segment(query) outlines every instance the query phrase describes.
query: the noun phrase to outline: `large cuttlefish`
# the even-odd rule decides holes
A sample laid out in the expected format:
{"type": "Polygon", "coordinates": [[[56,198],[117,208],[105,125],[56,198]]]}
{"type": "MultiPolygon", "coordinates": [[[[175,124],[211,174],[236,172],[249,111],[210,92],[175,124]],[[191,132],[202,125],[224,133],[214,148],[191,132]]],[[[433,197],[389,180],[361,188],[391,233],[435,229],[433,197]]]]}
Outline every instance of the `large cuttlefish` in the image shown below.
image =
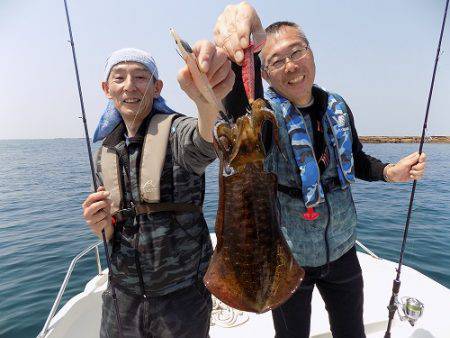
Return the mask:
{"type": "MultiPolygon", "coordinates": [[[[263,171],[263,162],[266,156],[265,149],[261,139],[261,132],[264,122],[268,121],[272,123],[273,139],[278,143],[278,132],[276,120],[272,111],[266,107],[265,101],[261,99],[253,100],[254,91],[250,90],[254,85],[253,52],[251,47],[246,51],[243,69],[244,83],[252,110],[232,123],[230,119],[219,120],[214,127],[214,144],[220,160],[219,183],[219,201],[215,228],[217,239],[217,244],[204,280],[205,285],[213,295],[228,305],[239,310],[261,313],[272,309],[284,303],[298,287],[304,276],[304,271],[295,260],[281,232],[279,225],[279,212],[277,206],[277,175],[263,171]]],[[[187,44],[178,38],[180,48],[186,48],[187,44]]],[[[204,97],[212,95],[209,87],[205,92],[204,97]]],[[[197,82],[206,81],[204,76],[199,75],[197,82]]],[[[209,84],[203,83],[203,87],[207,88],[209,84]]],[[[190,73],[195,76],[196,70],[190,73]]],[[[219,104],[218,109],[224,109],[219,104]]]]}

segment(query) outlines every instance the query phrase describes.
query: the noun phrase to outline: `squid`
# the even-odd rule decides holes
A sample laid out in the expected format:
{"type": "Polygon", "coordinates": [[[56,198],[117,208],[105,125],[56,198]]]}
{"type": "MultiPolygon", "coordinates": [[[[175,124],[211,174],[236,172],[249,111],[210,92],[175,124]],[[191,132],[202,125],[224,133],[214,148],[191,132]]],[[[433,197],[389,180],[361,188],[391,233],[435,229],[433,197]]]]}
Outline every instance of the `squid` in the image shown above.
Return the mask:
{"type": "MultiPolygon", "coordinates": [[[[278,145],[278,129],[274,114],[266,105],[263,99],[254,99],[254,75],[252,46],[245,53],[243,73],[246,91],[252,109],[236,120],[222,119],[216,123],[213,133],[213,142],[220,161],[219,178],[219,199],[215,228],[217,243],[207,271],[204,277],[204,284],[213,295],[226,304],[239,310],[260,313],[271,310],[282,304],[296,291],[304,277],[305,272],[296,262],[280,229],[277,202],[277,175],[264,171],[264,160],[267,156],[261,137],[261,129],[266,121],[272,123],[273,139],[278,145]]],[[[204,97],[216,105],[223,115],[227,115],[223,106],[215,97],[207,78],[200,72],[194,56],[188,44],[182,40],[172,31],[183,58],[187,64],[198,88],[204,88],[204,97]]]]}

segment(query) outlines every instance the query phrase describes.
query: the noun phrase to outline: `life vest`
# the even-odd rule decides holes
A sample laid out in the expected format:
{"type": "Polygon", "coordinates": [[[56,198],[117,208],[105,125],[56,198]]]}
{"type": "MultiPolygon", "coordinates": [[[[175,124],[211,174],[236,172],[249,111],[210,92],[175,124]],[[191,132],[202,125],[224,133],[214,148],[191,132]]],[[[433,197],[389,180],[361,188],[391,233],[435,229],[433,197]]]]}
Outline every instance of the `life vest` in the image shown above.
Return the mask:
{"type": "MultiPolygon", "coordinates": [[[[356,238],[356,211],[352,196],[350,183],[354,178],[353,158],[351,141],[352,137],[350,121],[344,100],[338,95],[330,93],[314,85],[313,92],[315,99],[319,101],[324,110],[324,114],[321,121],[324,133],[325,142],[330,156],[328,164],[325,169],[320,175],[320,184],[326,197],[325,201],[316,205],[314,209],[320,216],[314,220],[308,220],[303,217],[307,209],[302,178],[294,154],[288,128],[282,110],[282,103],[285,109],[291,105],[289,101],[275,102],[266,96],[270,102],[275,114],[279,128],[279,147],[273,147],[265,161],[265,167],[267,171],[274,172],[278,177],[278,184],[288,188],[288,192],[279,189],[278,200],[279,198],[281,228],[295,258],[301,266],[317,267],[338,259],[354,246],[356,238]],[[345,171],[341,177],[338,171],[345,171]],[[349,154],[344,158],[338,159],[345,154],[349,154]],[[337,130],[331,130],[333,124],[337,130]]],[[[306,114],[303,119],[307,131],[312,135],[313,131],[310,117],[306,114]]],[[[314,157],[314,161],[309,169],[318,170],[314,157]]]]}
{"type": "Polygon", "coordinates": [[[155,114],[151,119],[146,132],[143,143],[141,157],[139,175],[139,189],[141,201],[132,207],[126,209],[122,209],[124,204],[123,199],[124,192],[121,182],[121,169],[119,163],[119,157],[115,150],[104,146],[99,149],[98,158],[100,165],[105,189],[110,192],[111,206],[111,212],[117,222],[125,218],[132,217],[141,214],[146,214],[165,211],[185,212],[194,211],[201,211],[201,207],[190,203],[160,203],[160,183],[161,175],[164,165],[171,127],[176,114],[155,114]]]}
{"type": "MultiPolygon", "coordinates": [[[[292,150],[293,157],[300,175],[303,200],[306,207],[312,207],[324,202],[324,193],[320,178],[320,171],[315,157],[311,139],[303,117],[290,102],[271,88],[266,91],[266,97],[274,110],[278,121],[285,125],[289,141],[286,140],[292,150]]],[[[328,99],[327,108],[322,121],[324,129],[328,134],[328,139],[332,142],[333,154],[338,163],[336,167],[338,176],[342,189],[346,189],[350,183],[354,182],[354,167],[352,151],[352,140],[348,114],[345,107],[345,103],[339,95],[328,93],[328,99]]]]}

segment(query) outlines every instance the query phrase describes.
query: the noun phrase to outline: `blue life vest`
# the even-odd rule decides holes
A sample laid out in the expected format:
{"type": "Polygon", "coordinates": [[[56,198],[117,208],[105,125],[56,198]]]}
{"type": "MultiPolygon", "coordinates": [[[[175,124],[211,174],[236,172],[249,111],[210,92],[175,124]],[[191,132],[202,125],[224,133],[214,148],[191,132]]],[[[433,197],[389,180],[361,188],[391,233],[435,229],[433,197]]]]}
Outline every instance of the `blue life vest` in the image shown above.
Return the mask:
{"type": "Polygon", "coordinates": [[[270,90],[266,94],[274,112],[279,127],[278,131],[279,147],[273,147],[264,163],[266,170],[277,174],[279,184],[292,188],[301,189],[302,194],[299,198],[282,191],[278,192],[280,215],[281,229],[296,259],[301,266],[316,267],[338,259],[354,246],[356,238],[356,211],[352,196],[350,182],[354,181],[355,176],[354,171],[352,149],[352,136],[350,122],[345,103],[340,96],[328,93],[322,89],[315,86],[312,91],[316,99],[323,101],[324,113],[322,120],[325,141],[329,157],[329,162],[321,176],[313,152],[314,139],[309,137],[313,132],[312,123],[309,115],[299,117],[299,129],[305,132],[294,138],[304,145],[301,149],[305,155],[299,157],[300,161],[297,161],[289,130],[294,128],[289,128],[284,116],[292,109],[295,114],[299,114],[289,101],[270,90]],[[315,205],[314,209],[320,216],[314,220],[306,220],[303,216],[306,211],[308,196],[313,197],[308,201],[309,205],[315,205]],[[338,182],[332,187],[331,191],[329,182],[338,182]],[[309,190],[314,192],[308,195],[309,190]]]}
{"type": "MultiPolygon", "coordinates": [[[[277,93],[270,87],[266,92],[266,97],[275,111],[283,116],[289,136],[295,160],[298,167],[302,185],[303,201],[307,207],[313,207],[324,201],[324,195],[322,186],[320,180],[320,173],[317,161],[315,157],[311,139],[303,117],[291,103],[291,102],[277,93]]],[[[336,94],[329,93],[327,107],[324,118],[322,121],[324,131],[328,132],[328,137],[333,144],[334,155],[340,164],[336,167],[341,186],[344,190],[350,183],[354,182],[354,162],[352,154],[352,137],[345,103],[341,97],[336,94]]]]}

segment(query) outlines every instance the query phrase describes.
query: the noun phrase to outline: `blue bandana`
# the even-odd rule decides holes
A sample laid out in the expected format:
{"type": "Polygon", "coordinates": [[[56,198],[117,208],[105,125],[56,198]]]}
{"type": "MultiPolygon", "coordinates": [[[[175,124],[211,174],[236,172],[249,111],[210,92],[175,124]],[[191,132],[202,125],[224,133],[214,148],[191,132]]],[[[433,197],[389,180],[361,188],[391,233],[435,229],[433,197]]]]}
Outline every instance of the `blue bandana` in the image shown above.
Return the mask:
{"type": "MultiPolygon", "coordinates": [[[[148,53],[139,49],[129,48],[125,48],[113,52],[106,62],[104,72],[104,76],[103,81],[107,81],[112,68],[116,65],[122,62],[137,62],[145,66],[156,80],[158,79],[158,71],[154,58],[148,53]]],[[[116,108],[112,100],[109,100],[94,133],[93,140],[95,142],[102,140],[123,120],[119,112],[116,108]]],[[[175,113],[166,103],[162,96],[159,96],[153,100],[153,109],[158,111],[158,113],[169,114],[175,113]]]]}

